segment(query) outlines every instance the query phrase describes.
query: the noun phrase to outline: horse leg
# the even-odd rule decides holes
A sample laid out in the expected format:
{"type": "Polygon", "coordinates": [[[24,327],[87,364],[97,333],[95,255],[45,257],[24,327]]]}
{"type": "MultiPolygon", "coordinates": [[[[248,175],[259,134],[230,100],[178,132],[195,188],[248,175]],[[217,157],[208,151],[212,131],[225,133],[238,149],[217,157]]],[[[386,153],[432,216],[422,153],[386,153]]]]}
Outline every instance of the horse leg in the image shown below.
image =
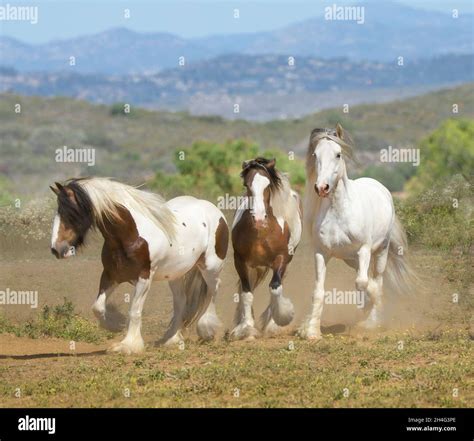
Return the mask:
{"type": "Polygon", "coordinates": [[[213,295],[205,312],[198,320],[196,329],[201,340],[205,341],[209,341],[213,339],[217,330],[222,325],[216,313],[215,300],[220,282],[219,275],[221,271],[223,261],[221,261],[217,267],[212,269],[200,268],[202,274],[210,294],[213,295]]]}
{"type": "Polygon", "coordinates": [[[144,342],[141,333],[142,312],[145,300],[150,288],[153,274],[150,274],[149,278],[141,278],[140,276],[136,283],[134,296],[130,307],[129,318],[129,324],[127,333],[125,338],[119,343],[114,344],[111,348],[112,351],[117,352],[121,352],[127,354],[143,352],[145,348],[144,342]]]}
{"type": "Polygon", "coordinates": [[[240,279],[241,287],[239,294],[239,303],[236,312],[236,325],[231,333],[231,338],[236,339],[253,339],[259,334],[255,326],[252,307],[253,299],[253,295],[251,291],[249,276],[249,270],[244,260],[237,256],[234,257],[234,263],[240,279]]]}
{"type": "Polygon", "coordinates": [[[373,329],[379,326],[382,307],[383,289],[383,274],[386,268],[389,248],[387,246],[374,257],[374,271],[373,278],[370,279],[367,290],[372,304],[368,318],[360,325],[368,329],[373,329]]]}
{"type": "Polygon", "coordinates": [[[267,335],[278,332],[278,327],[288,325],[292,320],[294,316],[294,308],[289,298],[284,298],[283,293],[282,280],[286,271],[287,263],[283,255],[278,255],[272,266],[273,271],[273,275],[269,285],[270,289],[270,303],[264,312],[261,317],[262,328],[267,335]]]}
{"type": "Polygon", "coordinates": [[[358,268],[356,282],[356,288],[358,291],[365,292],[367,289],[369,281],[368,272],[370,264],[371,255],[371,251],[370,246],[365,244],[359,249],[358,254],[358,268]]]}
{"type": "Polygon", "coordinates": [[[110,277],[106,271],[103,271],[100,280],[99,293],[96,300],[92,306],[92,310],[94,314],[99,321],[100,326],[112,332],[119,332],[125,327],[126,323],[124,316],[119,311],[110,311],[106,306],[106,300],[111,295],[118,285],[118,283],[110,277]]]}
{"type": "Polygon", "coordinates": [[[184,278],[182,277],[168,282],[173,295],[173,317],[165,334],[161,341],[165,345],[179,344],[184,338],[181,331],[183,326],[184,317],[184,313],[186,305],[186,296],[184,290],[184,278]]]}
{"type": "Polygon", "coordinates": [[[313,292],[311,313],[310,314],[302,325],[299,330],[299,335],[303,338],[311,340],[316,340],[321,339],[321,319],[323,308],[325,291],[324,286],[327,264],[329,261],[330,257],[319,251],[315,255],[316,278],[315,283],[315,288],[313,292]]]}

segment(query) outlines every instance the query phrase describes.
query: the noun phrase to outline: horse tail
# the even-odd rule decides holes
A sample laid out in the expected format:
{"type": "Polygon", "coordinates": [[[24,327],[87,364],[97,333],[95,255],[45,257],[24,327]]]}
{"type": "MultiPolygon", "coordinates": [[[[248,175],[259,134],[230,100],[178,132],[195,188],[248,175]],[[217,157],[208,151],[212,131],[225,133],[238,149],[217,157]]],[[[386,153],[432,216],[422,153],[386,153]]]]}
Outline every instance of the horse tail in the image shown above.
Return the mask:
{"type": "Polygon", "coordinates": [[[395,215],[395,220],[391,232],[386,271],[385,274],[385,279],[388,285],[393,291],[406,294],[411,292],[414,288],[417,278],[415,273],[411,266],[407,253],[408,245],[406,234],[401,223],[395,215]]]}
{"type": "Polygon", "coordinates": [[[184,292],[186,296],[186,303],[183,318],[183,326],[188,327],[201,317],[208,307],[212,299],[212,294],[208,289],[207,285],[198,267],[196,266],[183,276],[184,288],[184,292]]]}

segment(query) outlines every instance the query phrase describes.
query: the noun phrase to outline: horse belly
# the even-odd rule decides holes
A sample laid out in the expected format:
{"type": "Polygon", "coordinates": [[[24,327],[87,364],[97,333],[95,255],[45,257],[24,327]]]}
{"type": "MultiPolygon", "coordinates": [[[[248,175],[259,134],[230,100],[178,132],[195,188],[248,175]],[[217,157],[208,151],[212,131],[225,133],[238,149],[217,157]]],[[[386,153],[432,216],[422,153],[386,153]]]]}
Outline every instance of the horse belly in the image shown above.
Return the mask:
{"type": "Polygon", "coordinates": [[[174,239],[168,243],[168,248],[166,254],[157,262],[156,267],[155,279],[160,280],[172,280],[181,277],[195,266],[197,262],[206,252],[208,240],[208,235],[203,226],[201,217],[196,213],[192,216],[186,212],[174,213],[177,220],[176,235],[174,239]]]}

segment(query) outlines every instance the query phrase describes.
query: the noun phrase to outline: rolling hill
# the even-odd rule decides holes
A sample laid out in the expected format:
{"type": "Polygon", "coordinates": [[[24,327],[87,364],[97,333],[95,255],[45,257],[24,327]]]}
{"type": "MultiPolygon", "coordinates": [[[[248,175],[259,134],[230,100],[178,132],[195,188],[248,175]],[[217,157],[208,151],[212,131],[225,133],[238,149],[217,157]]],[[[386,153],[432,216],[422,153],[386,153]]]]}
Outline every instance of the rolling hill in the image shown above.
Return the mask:
{"type": "Polygon", "coordinates": [[[125,102],[135,106],[166,110],[184,110],[194,114],[220,115],[232,119],[242,117],[246,119],[265,120],[277,118],[284,114],[288,117],[298,117],[326,108],[364,102],[381,102],[405,96],[415,95],[444,86],[472,81],[474,68],[472,55],[445,55],[434,58],[411,61],[402,66],[393,63],[351,61],[347,59],[323,59],[311,57],[304,57],[293,59],[286,55],[235,55],[219,56],[210,60],[197,62],[180,68],[168,69],[153,75],[136,75],[114,76],[99,74],[82,74],[75,72],[37,73],[22,73],[9,68],[0,69],[0,92],[10,92],[24,95],[65,96],[87,100],[96,103],[111,104],[115,102],[125,102]],[[234,103],[239,103],[242,110],[240,114],[234,114],[234,103]]]}
{"type": "Polygon", "coordinates": [[[353,106],[348,113],[343,113],[342,108],[325,110],[299,119],[276,120],[265,123],[258,123],[241,120],[230,121],[217,117],[196,117],[183,112],[174,113],[133,108],[128,116],[122,113],[121,108],[92,104],[67,98],[53,98],[27,97],[9,94],[0,94],[0,173],[9,180],[15,194],[40,194],[46,192],[51,181],[79,175],[94,175],[113,176],[131,183],[139,183],[153,176],[157,170],[173,170],[170,160],[172,151],[181,146],[188,146],[198,139],[221,142],[227,139],[243,138],[258,142],[263,148],[278,147],[303,157],[309,133],[315,127],[332,127],[339,121],[351,132],[355,140],[361,166],[377,161],[380,149],[389,146],[412,146],[433,130],[446,118],[474,118],[474,82],[466,85],[427,94],[419,97],[382,104],[353,106]],[[82,164],[65,164],[55,162],[55,150],[64,146],[71,148],[93,147],[96,152],[96,165],[92,167],[82,164]],[[452,114],[453,103],[458,105],[459,114],[452,114]],[[15,104],[21,104],[21,113],[15,113],[15,104]]]}

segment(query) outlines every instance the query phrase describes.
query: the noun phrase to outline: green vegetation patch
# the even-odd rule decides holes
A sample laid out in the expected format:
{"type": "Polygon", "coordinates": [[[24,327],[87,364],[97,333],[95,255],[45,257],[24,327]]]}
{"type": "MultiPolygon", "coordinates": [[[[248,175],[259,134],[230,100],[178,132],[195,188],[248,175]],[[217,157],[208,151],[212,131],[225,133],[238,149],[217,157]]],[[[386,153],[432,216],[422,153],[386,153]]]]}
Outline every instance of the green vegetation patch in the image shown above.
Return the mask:
{"type": "Polygon", "coordinates": [[[45,305],[38,317],[21,324],[13,324],[5,316],[0,316],[0,333],[10,333],[20,337],[38,338],[43,337],[54,337],[77,341],[82,341],[92,343],[99,343],[114,335],[101,329],[97,325],[75,313],[73,303],[65,298],[63,304],[52,307],[45,305]]]}

